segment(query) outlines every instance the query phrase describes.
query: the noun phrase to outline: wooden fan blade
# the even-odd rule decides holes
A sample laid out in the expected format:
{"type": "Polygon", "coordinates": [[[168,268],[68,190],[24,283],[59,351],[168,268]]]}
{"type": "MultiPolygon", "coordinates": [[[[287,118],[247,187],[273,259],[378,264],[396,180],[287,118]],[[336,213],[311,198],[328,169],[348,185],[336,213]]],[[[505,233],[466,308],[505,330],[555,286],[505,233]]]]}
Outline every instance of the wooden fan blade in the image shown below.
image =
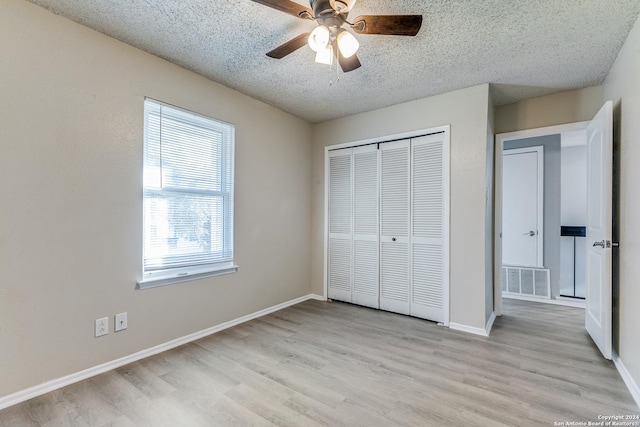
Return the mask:
{"type": "Polygon", "coordinates": [[[422,15],[364,15],[356,18],[353,23],[352,27],[356,33],[363,34],[401,35],[406,36],[415,36],[420,30],[422,23],[422,15]]]}
{"type": "Polygon", "coordinates": [[[302,47],[307,44],[307,41],[310,34],[309,32],[301,34],[300,35],[292,39],[269,52],[266,55],[272,58],[280,59],[286,56],[302,47]]]}
{"type": "Polygon", "coordinates": [[[313,19],[313,12],[312,10],[297,3],[289,0],[252,0],[255,2],[294,16],[305,19],[313,19]]]}

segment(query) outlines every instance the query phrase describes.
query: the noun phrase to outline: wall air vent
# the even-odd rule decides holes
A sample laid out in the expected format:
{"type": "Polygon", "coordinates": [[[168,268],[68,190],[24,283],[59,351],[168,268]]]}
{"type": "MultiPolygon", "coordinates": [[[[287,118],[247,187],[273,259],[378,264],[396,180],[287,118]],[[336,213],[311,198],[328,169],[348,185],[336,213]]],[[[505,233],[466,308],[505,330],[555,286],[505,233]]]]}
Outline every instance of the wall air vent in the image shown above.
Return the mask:
{"type": "Polygon", "coordinates": [[[509,266],[502,266],[502,291],[506,294],[551,299],[550,290],[550,272],[548,269],[527,267],[509,266]]]}

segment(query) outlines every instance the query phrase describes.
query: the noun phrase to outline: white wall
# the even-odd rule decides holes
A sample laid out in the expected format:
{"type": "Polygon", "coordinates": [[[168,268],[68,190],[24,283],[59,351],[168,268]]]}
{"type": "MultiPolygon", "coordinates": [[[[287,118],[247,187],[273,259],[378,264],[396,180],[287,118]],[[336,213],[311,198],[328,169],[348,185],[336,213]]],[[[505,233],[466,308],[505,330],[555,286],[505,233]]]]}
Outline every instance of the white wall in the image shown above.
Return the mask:
{"type": "Polygon", "coordinates": [[[620,247],[619,252],[619,284],[614,295],[614,347],[636,384],[640,386],[640,298],[640,287],[638,283],[640,276],[640,208],[640,128],[640,18],[636,22],[604,83],[604,98],[614,102],[614,156],[617,166],[617,182],[614,184],[619,196],[617,203],[618,218],[614,222],[614,239],[617,230],[619,234],[620,247]]]}
{"type": "Polygon", "coordinates": [[[587,182],[587,158],[586,145],[563,147],[561,149],[561,221],[562,225],[586,225],[587,201],[586,203],[587,190],[586,186],[587,182]]]}
{"type": "MultiPolygon", "coordinates": [[[[560,220],[562,226],[585,226],[587,213],[587,154],[586,145],[561,147],[561,205],[560,220]]],[[[561,238],[560,259],[560,290],[562,295],[571,295],[585,298],[586,294],[585,276],[586,238],[582,237],[575,237],[575,252],[574,248],[574,237],[565,236],[561,238]],[[575,271],[575,295],[574,295],[574,269],[575,271]],[[575,269],[574,266],[574,251],[575,253],[575,269]]]]}
{"type": "Polygon", "coordinates": [[[309,293],[310,239],[311,126],[304,121],[21,0],[1,0],[0,9],[0,397],[49,380],[92,367],[309,293]],[[235,246],[239,273],[142,291],[133,290],[141,275],[143,112],[144,95],[236,125],[236,167],[235,246]],[[128,330],[97,339],[93,337],[94,319],[125,311],[129,313],[128,330]]]}
{"type": "Polygon", "coordinates": [[[313,149],[312,262],[312,288],[314,293],[323,294],[324,172],[324,150],[326,146],[391,135],[443,125],[451,125],[451,167],[450,272],[450,321],[464,325],[484,329],[486,324],[485,305],[485,185],[487,142],[487,121],[489,116],[488,84],[470,88],[322,123],[314,126],[313,149]]]}

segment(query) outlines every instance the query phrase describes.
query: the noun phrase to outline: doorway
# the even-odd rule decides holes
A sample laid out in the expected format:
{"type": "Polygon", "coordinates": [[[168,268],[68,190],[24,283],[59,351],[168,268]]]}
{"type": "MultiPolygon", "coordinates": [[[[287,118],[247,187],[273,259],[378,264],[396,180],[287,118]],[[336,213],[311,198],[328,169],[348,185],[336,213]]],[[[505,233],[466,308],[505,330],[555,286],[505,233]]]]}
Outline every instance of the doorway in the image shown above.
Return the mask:
{"type": "MultiPolygon", "coordinates": [[[[501,313],[502,297],[529,300],[554,304],[584,307],[584,300],[572,297],[580,294],[581,282],[585,278],[580,269],[584,267],[583,258],[584,237],[562,236],[563,226],[584,226],[580,219],[586,215],[586,207],[570,199],[563,202],[563,194],[584,194],[582,188],[570,190],[569,186],[576,183],[586,184],[586,162],[578,167],[579,159],[571,158],[572,162],[566,172],[575,175],[573,180],[563,179],[567,185],[563,188],[562,170],[563,154],[578,152],[585,146],[587,122],[569,124],[496,135],[496,224],[502,224],[502,230],[497,225],[495,240],[502,243],[496,246],[494,275],[501,280],[496,288],[494,304],[497,316],[501,313]],[[513,165],[509,165],[512,155],[521,152],[537,151],[539,158],[538,166],[542,167],[541,191],[542,202],[532,205],[531,183],[527,184],[529,188],[521,188],[515,182],[506,183],[513,165]],[[527,204],[527,211],[542,209],[538,222],[527,227],[523,223],[518,225],[524,230],[509,230],[508,215],[510,194],[519,194],[515,204],[527,204]],[[513,238],[522,236],[526,243],[533,247],[531,240],[539,241],[540,256],[534,266],[532,262],[513,262],[513,251],[508,245],[509,232],[513,238]],[[527,264],[528,269],[510,267],[514,264],[527,264]],[[563,211],[563,205],[570,207],[568,214],[563,211]],[[578,172],[582,167],[585,171],[585,176],[578,172]],[[582,208],[582,217],[576,213],[582,208]],[[573,293],[575,279],[577,292],[573,293]],[[577,250],[573,251],[574,238],[577,250]],[[527,201],[521,199],[525,193],[527,201]]],[[[524,162],[516,162],[516,169],[522,169],[524,162]]],[[[533,164],[533,154],[528,161],[533,164]]]]}
{"type": "MultiPolygon", "coordinates": [[[[587,173],[583,178],[586,188],[586,212],[585,235],[587,239],[584,271],[586,292],[585,299],[580,305],[585,309],[585,328],[605,358],[610,360],[612,356],[612,265],[613,253],[612,248],[617,247],[618,243],[612,241],[613,196],[613,108],[611,101],[606,101],[592,121],[496,135],[496,176],[495,220],[499,231],[502,227],[502,201],[503,154],[507,141],[566,132],[584,132],[586,145],[587,173]]],[[[502,244],[500,231],[494,237],[496,242],[494,256],[495,261],[502,261],[502,244]]],[[[494,302],[496,315],[500,315],[502,310],[502,292],[494,292],[494,302]]],[[[500,271],[501,266],[496,262],[494,272],[500,271]]],[[[568,305],[570,303],[557,300],[556,303],[568,305]]]]}

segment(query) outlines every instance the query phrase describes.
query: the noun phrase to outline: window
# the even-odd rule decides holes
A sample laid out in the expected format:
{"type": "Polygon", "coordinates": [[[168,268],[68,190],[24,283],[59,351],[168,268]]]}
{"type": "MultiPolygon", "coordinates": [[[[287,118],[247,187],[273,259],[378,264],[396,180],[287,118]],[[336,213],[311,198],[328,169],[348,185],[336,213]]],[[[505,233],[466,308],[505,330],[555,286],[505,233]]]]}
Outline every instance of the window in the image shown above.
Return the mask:
{"type": "Polygon", "coordinates": [[[143,278],[138,284],[140,288],[152,287],[187,280],[232,272],[237,269],[233,262],[233,222],[234,126],[169,106],[150,99],[145,99],[144,110],[145,123],[144,144],[144,181],[143,185],[144,213],[143,278]]]}

